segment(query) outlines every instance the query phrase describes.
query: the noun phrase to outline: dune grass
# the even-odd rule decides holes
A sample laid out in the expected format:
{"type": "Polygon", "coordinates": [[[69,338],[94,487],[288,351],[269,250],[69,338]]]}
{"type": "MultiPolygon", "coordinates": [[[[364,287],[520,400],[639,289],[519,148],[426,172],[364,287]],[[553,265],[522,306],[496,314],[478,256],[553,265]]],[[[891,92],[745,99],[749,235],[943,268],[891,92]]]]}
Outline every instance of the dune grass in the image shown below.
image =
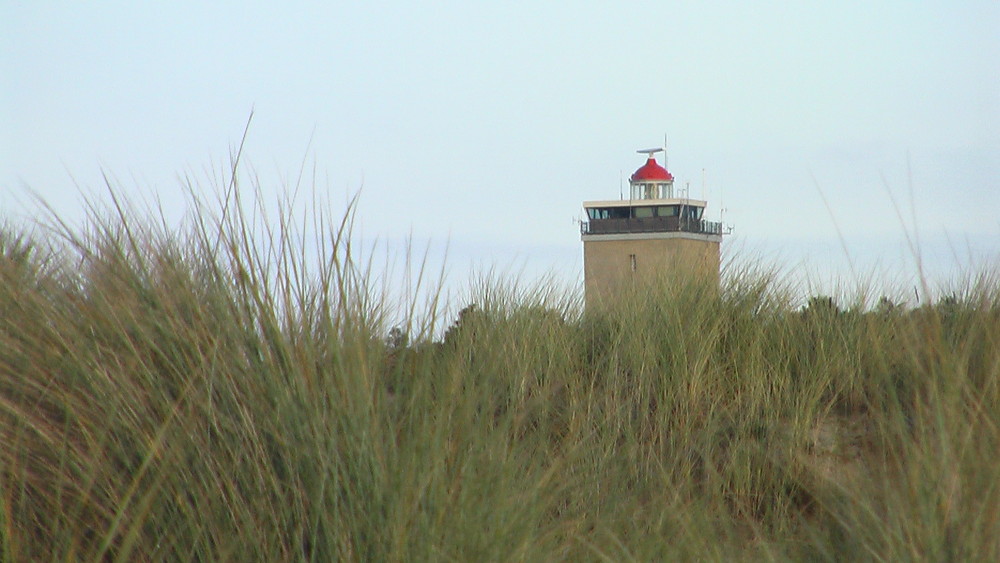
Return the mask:
{"type": "Polygon", "coordinates": [[[10,226],[0,230],[0,553],[4,560],[440,560],[467,561],[606,560],[1000,560],[1000,283],[987,275],[944,302],[909,310],[886,301],[875,307],[842,309],[821,297],[800,309],[779,275],[763,269],[729,267],[720,290],[682,281],[649,285],[623,299],[612,312],[585,311],[574,293],[523,287],[500,278],[477,283],[468,307],[453,319],[421,314],[395,303],[351,247],[351,217],[330,223],[320,213],[309,219],[316,238],[306,241],[288,212],[271,224],[237,202],[216,212],[202,204],[187,228],[173,231],[117,202],[78,231],[63,225],[29,235],[10,226]]]}

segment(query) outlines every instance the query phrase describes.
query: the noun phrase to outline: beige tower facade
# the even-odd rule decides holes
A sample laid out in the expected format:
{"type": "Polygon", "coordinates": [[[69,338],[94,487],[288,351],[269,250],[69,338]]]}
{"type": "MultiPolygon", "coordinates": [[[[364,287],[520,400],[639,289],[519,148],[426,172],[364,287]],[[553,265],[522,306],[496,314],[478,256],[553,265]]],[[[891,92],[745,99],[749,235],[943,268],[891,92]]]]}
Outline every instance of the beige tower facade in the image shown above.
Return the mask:
{"type": "Polygon", "coordinates": [[[583,202],[588,217],[581,225],[581,234],[584,247],[585,294],[588,307],[612,303],[616,298],[635,289],[637,285],[680,278],[697,279],[719,284],[720,250],[724,226],[718,222],[706,221],[703,217],[708,202],[679,196],[674,190],[672,174],[657,163],[653,155],[663,149],[651,149],[638,152],[647,153],[647,162],[630,177],[628,199],[583,202]]]}

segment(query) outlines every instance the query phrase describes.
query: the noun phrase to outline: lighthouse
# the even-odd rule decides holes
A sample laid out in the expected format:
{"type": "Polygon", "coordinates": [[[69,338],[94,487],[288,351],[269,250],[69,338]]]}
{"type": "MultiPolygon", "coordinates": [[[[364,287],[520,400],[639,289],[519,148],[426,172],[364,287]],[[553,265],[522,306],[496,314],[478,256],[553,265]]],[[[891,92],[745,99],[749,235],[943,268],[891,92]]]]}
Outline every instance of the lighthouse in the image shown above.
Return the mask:
{"type": "Polygon", "coordinates": [[[722,223],[704,220],[707,201],[690,199],[686,190],[675,190],[673,175],[655,160],[662,147],[637,151],[646,156],[646,162],[630,176],[628,194],[621,194],[619,200],[584,201],[586,220],[581,223],[581,236],[584,248],[585,296],[588,306],[611,303],[615,298],[634,290],[637,284],[682,279],[697,280],[715,284],[719,282],[720,246],[724,232],[722,223]]]}

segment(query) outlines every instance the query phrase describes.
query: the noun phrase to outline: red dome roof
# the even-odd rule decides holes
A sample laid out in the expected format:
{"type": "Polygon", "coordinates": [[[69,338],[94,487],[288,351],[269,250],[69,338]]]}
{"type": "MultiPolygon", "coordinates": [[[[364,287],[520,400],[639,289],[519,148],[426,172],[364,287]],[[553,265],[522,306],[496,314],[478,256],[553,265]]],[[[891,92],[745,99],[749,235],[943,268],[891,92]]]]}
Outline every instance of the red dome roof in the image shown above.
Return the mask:
{"type": "Polygon", "coordinates": [[[658,164],[654,158],[650,157],[645,164],[634,173],[630,179],[631,182],[652,180],[657,180],[672,181],[674,178],[666,169],[658,164]]]}

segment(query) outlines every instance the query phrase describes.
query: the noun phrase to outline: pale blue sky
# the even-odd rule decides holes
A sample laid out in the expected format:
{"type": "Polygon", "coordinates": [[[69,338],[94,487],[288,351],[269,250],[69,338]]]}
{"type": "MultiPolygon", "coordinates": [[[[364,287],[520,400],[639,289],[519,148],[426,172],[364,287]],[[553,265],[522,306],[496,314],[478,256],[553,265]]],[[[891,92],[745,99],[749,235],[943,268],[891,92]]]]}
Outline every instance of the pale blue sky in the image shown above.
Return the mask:
{"type": "Polygon", "coordinates": [[[252,107],[255,112],[246,154],[268,192],[278,195],[306,157],[319,173],[318,188],[336,203],[362,188],[359,219],[365,237],[397,242],[409,235],[451,248],[452,276],[464,281],[472,264],[522,269],[529,278],[549,270],[569,281],[582,275],[582,250],[575,219],[583,200],[616,198],[620,180],[643,163],[634,150],[669,142],[669,169],[698,196],[704,168],[711,219],[723,205],[736,230],[723,252],[746,251],[833,277],[850,277],[840,235],[858,269],[895,269],[905,265],[901,226],[885,186],[903,203],[907,222],[913,207],[929,263],[941,274],[958,265],[979,265],[1000,250],[1000,2],[793,2],[356,2],[2,2],[0,9],[0,203],[4,217],[23,215],[26,185],[67,215],[79,214],[79,188],[100,188],[102,168],[117,176],[125,193],[165,201],[168,213],[183,213],[181,174],[191,174],[210,189],[205,170],[225,164],[252,107]]]}

